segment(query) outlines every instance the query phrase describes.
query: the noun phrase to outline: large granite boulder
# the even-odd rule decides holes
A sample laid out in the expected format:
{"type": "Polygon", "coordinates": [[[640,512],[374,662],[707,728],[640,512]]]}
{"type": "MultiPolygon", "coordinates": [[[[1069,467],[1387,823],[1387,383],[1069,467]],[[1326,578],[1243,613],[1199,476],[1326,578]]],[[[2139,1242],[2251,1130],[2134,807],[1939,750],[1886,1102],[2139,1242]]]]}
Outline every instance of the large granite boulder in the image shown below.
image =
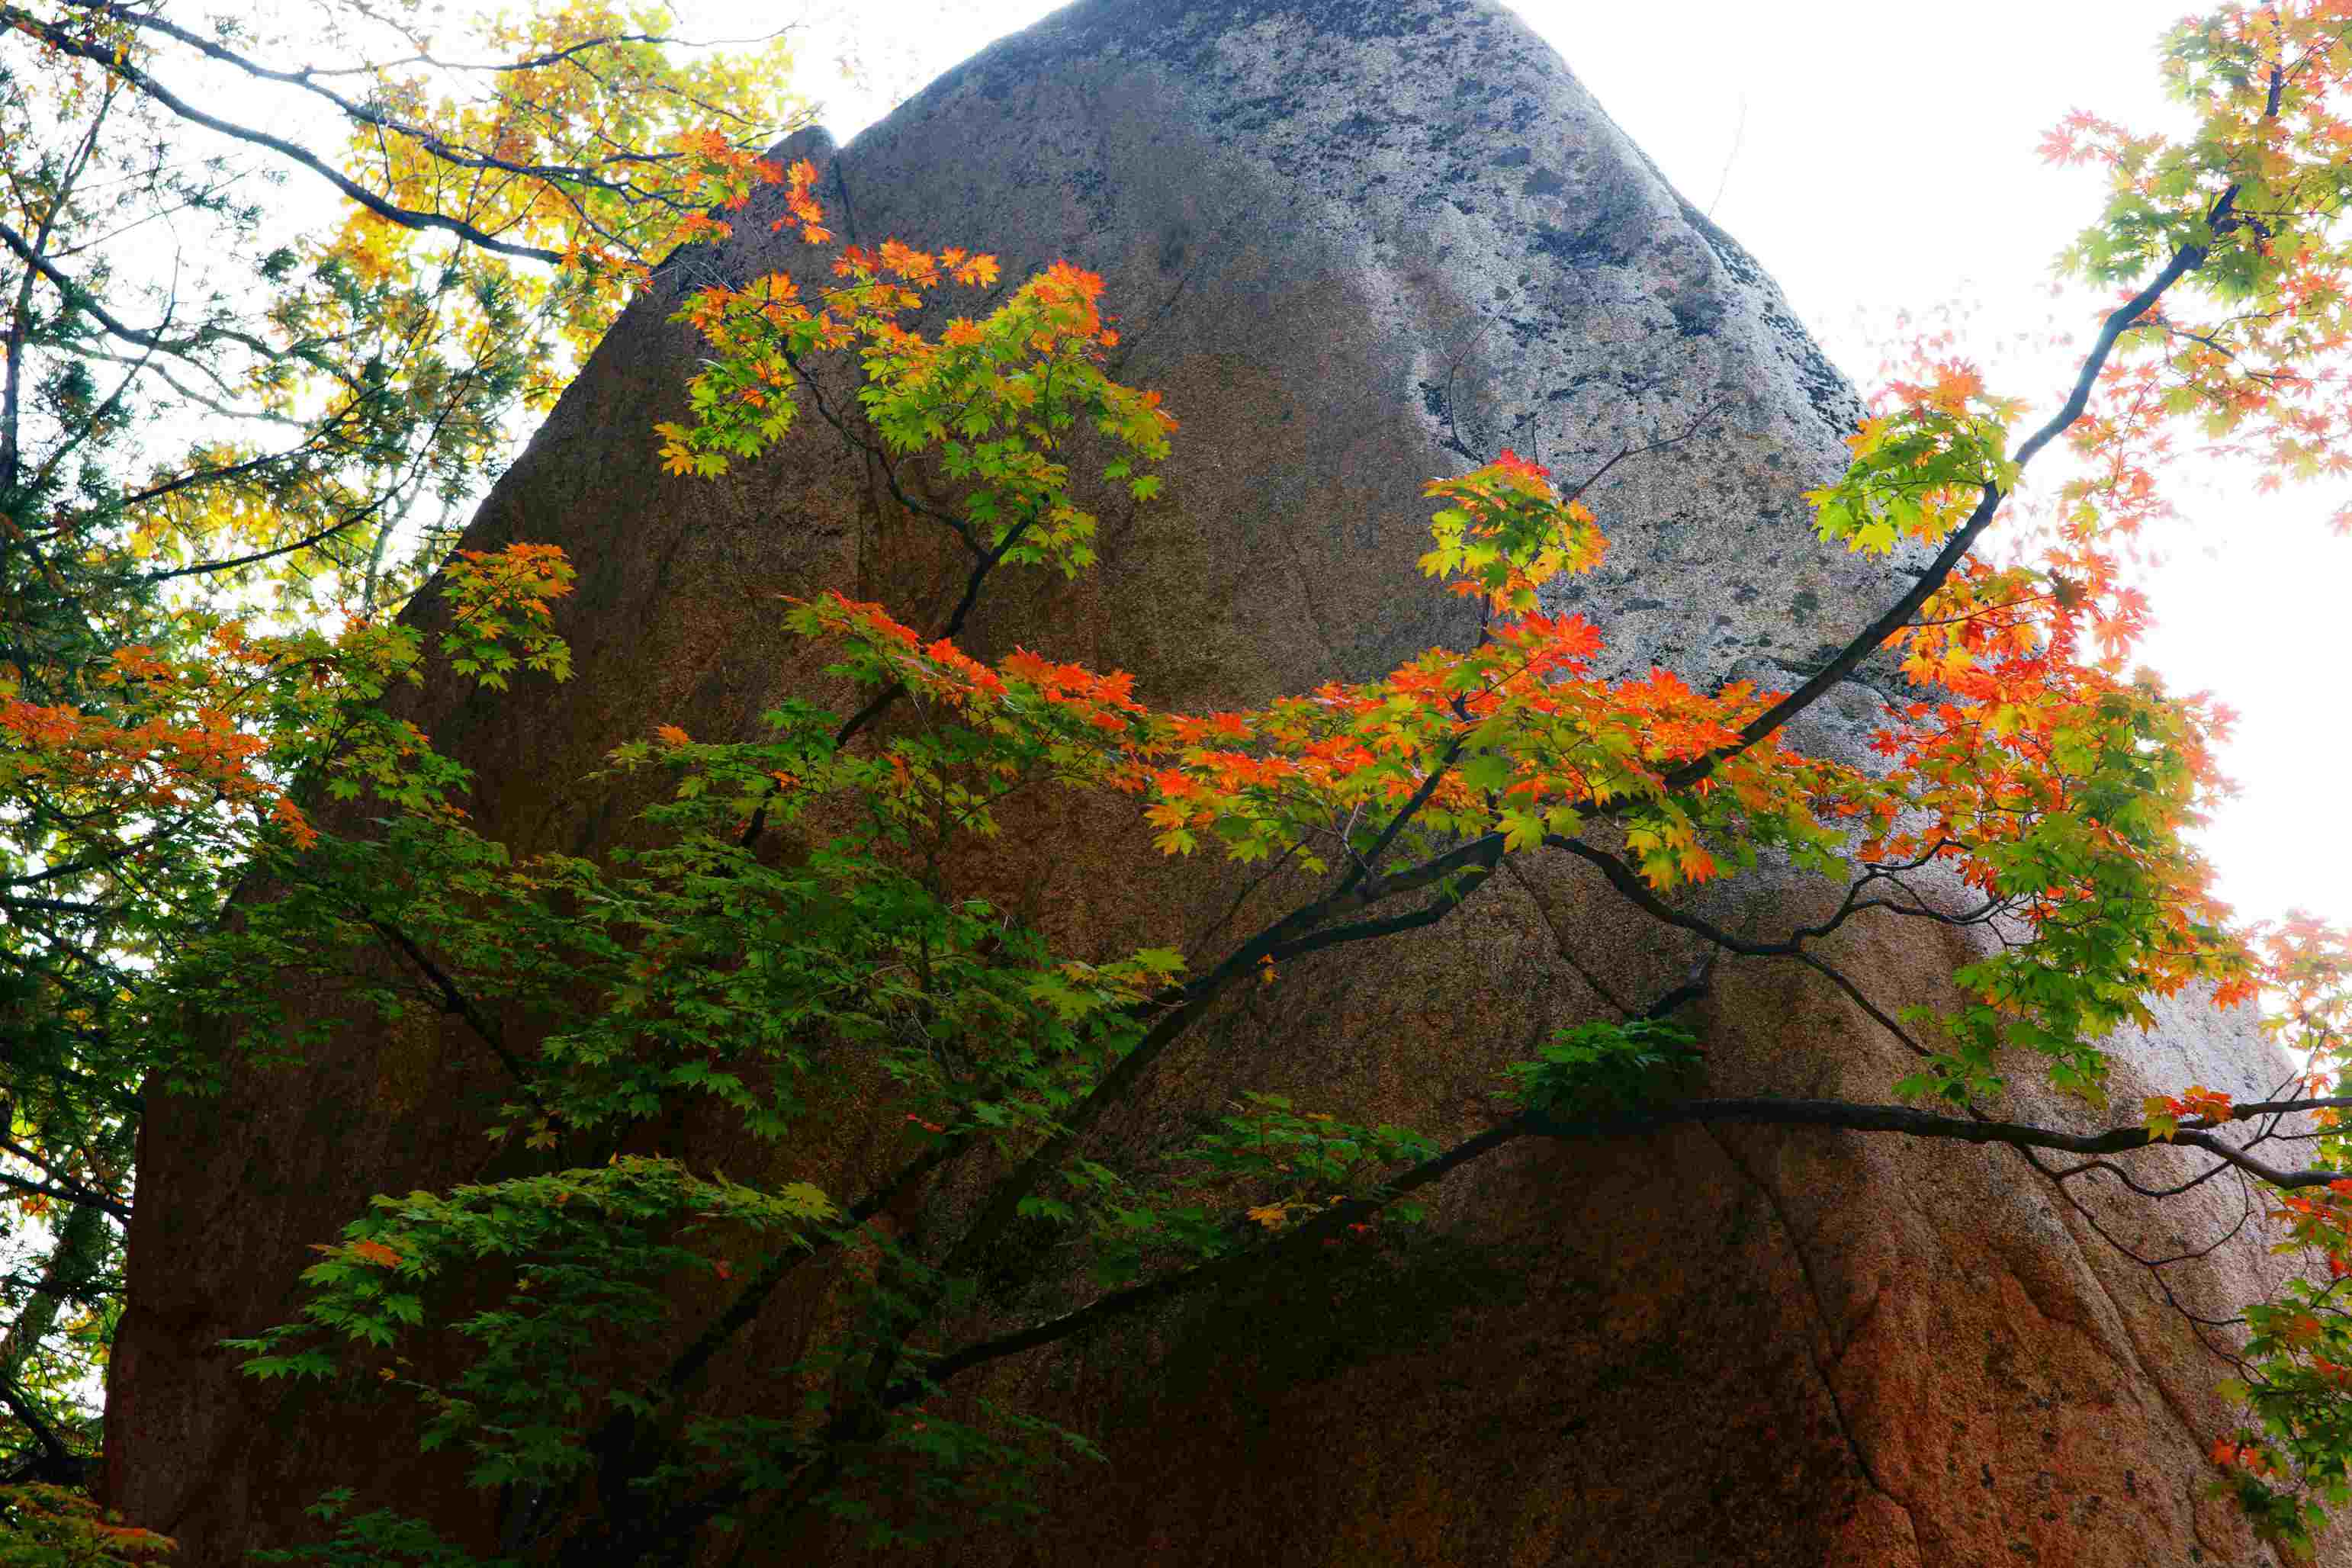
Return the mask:
{"type": "MultiPolygon", "coordinates": [[[[1102,272],[1126,333],[1118,374],[1162,391],[1183,424],[1161,501],[1104,508],[1103,566],[1081,582],[1000,581],[964,640],[1131,668],[1159,704],[1223,706],[1377,672],[1468,623],[1419,578],[1423,481],[1514,446],[1573,476],[1633,447],[1590,497],[1613,542],[1608,566],[1562,592],[1601,623],[1620,667],[1788,684],[1901,590],[1898,573],[1816,542],[1799,493],[1838,469],[1858,405],[1751,258],[1675,195],[1544,44],[1490,0],[1086,0],[961,67],[844,151],[808,132],[786,150],[824,164],[822,192],[851,238],[992,248],[1012,280],[1058,257],[1102,272]]],[[[1805,1131],[1691,1130],[1586,1147],[1520,1142],[1446,1184],[1426,1238],[1175,1304],[1102,1335],[997,1365],[983,1389],[1095,1432],[1113,1460],[1054,1480],[1034,1526],[942,1548],[940,1563],[2170,1563],[2273,1560],[2204,1489],[2221,1372],[2182,1312],[2225,1318],[2271,1267],[2252,1233],[2158,1278],[2134,1259],[2197,1247],[2239,1218],[2242,1194],[2219,1182],[2157,1208],[2082,1190],[2080,1211],[2010,1152],[1805,1131]]],[[[756,206],[733,242],[678,256],[620,322],[481,511],[466,542],[557,542],[583,571],[560,618],[577,659],[570,685],[502,700],[432,688],[415,715],[478,776],[478,820],[520,850],[600,851],[628,835],[635,797],[582,781],[611,747],[666,721],[719,739],[820,678],[778,621],[777,596],[839,585],[935,626],[961,579],[957,563],[822,422],[718,484],[661,478],[649,426],[678,412],[698,344],[666,316],[696,281],[808,265],[756,206]]],[[[340,1481],[484,1541],[492,1510],[387,1403],[366,1415],[241,1379],[215,1341],[284,1320],[308,1253],[378,1192],[477,1177],[494,1069],[456,1023],[404,1031],[352,1026],[300,1070],[242,1071],[219,1100],[151,1095],[109,1415],[110,1500],[208,1568],[300,1531],[299,1507],[340,1481]]],[[[1097,1139],[1140,1161],[1247,1087],[1450,1138],[1489,1121],[1497,1068],[1556,1026],[1639,1005],[1685,979],[1696,954],[1573,865],[1531,865],[1498,877],[1439,928],[1304,963],[1224,1009],[1097,1139]]],[[[1201,939],[1234,887],[1221,866],[1159,863],[1119,807],[1040,805],[970,881],[1083,951],[1201,939]]],[[[1697,1010],[1713,1090],[1884,1099],[1906,1058],[1867,1014],[1806,970],[1726,962],[1697,1010]]],[[[2269,1088],[2242,1022],[2184,1010],[2120,1047],[2117,1100],[2197,1080],[2241,1093],[2269,1088]]],[[[1849,929],[1828,953],[1888,1006],[1945,997],[1969,933],[1901,921],[1849,929]]],[[[845,1100],[782,1157],[791,1170],[851,1194],[897,1157],[896,1129],[845,1100]]],[[[743,1409],[810,1331],[822,1303],[780,1300],[713,1384],[743,1409]]],[[[1717,917],[1769,933],[1817,911],[1824,890],[1768,877],[1714,896],[1717,917]]],[[[717,1127],[671,1127],[664,1149],[740,1173],[778,1162],[717,1127]]],[[[1880,699],[1855,683],[1806,721],[1808,745],[1853,747],[1880,699]]],[[[1076,1300],[1083,1284],[1050,1279],[990,1309],[1004,1322],[1076,1300]]],[[[762,1561],[850,1560],[850,1545],[809,1538],[762,1561]]],[[[2087,1114],[2029,1092],[2018,1115],[2087,1114]]]]}

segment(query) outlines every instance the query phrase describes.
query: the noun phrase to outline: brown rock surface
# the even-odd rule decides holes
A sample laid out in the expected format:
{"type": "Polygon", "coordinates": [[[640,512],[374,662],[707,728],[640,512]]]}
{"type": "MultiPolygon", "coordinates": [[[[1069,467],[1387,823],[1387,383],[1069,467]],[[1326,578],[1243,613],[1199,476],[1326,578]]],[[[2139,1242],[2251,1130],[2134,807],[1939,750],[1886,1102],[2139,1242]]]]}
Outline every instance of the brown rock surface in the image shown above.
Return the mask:
{"type": "MultiPolygon", "coordinates": [[[[1183,424],[1162,503],[1104,510],[1103,567],[1079,584],[998,583],[967,641],[1132,668],[1159,704],[1227,705],[1379,670],[1465,625],[1412,571],[1425,537],[1419,484],[1511,444],[1573,474],[1628,446],[1675,443],[1619,465],[1591,498],[1613,541],[1610,566],[1577,586],[1625,667],[1781,681],[1900,591],[1894,574],[1815,543],[1798,493],[1836,468],[1854,401],[1751,259],[1675,195],[1541,43],[1485,0],[1088,0],[971,61],[829,162],[823,191],[852,238],[992,247],[1012,279],[1058,256],[1103,272],[1128,333],[1121,378],[1162,389],[1183,424]]],[[[2149,1283],[2007,1152],[1807,1132],[1691,1131],[1597,1146],[1517,1143],[1443,1187],[1431,1232],[1384,1260],[1345,1257],[998,1368],[986,1389],[1096,1432],[1114,1460],[1057,1479],[1034,1528],[956,1541],[940,1563],[2131,1564],[2273,1561],[2202,1489],[2220,1369],[2149,1283]]],[[[773,457],[715,485],[660,478],[648,427],[679,409],[696,345],[665,315],[694,280],[803,263],[758,220],[732,245],[682,256],[620,323],[477,519],[467,543],[561,542],[583,571],[562,620],[578,670],[568,687],[503,700],[430,689],[415,716],[478,774],[477,817],[519,850],[597,851],[627,833],[632,801],[579,783],[612,746],[668,721],[705,738],[744,736],[780,695],[810,689],[812,658],[777,626],[776,596],[835,584],[936,625],[954,564],[814,419],[773,457]]],[[[138,1522],[181,1535],[191,1568],[298,1533],[299,1506],[343,1480],[482,1538],[490,1514],[387,1405],[364,1421],[239,1377],[215,1341],[283,1320],[307,1253],[378,1192],[477,1177],[488,1067],[456,1026],[400,1037],[355,1027],[301,1070],[242,1074],[219,1100],[152,1096],[108,1426],[112,1500],[138,1522]]],[[[1302,963],[1217,1016],[1097,1138],[1139,1161],[1248,1087],[1450,1137],[1484,1124],[1498,1068],[1551,1028],[1661,994],[1694,955],[1573,866],[1497,877],[1444,926],[1302,963]]],[[[972,872],[978,885],[1083,950],[1196,937],[1231,888],[1217,866],[1159,866],[1115,809],[1055,805],[972,872]]],[[[1885,1099],[1901,1054],[1854,1005],[1801,970],[1726,963],[1700,1013],[1712,1090],[1885,1099]]],[[[2269,1087],[2238,1023],[2179,1009],[2156,1036],[2120,1043],[2117,1100],[2196,1079],[2239,1093],[2269,1087]]],[[[1958,932],[1898,924],[1849,931],[1832,955],[1889,1005],[1937,1000],[1965,952],[1958,932]]],[[[889,1130],[845,1103],[789,1152],[791,1169],[852,1194],[890,1157],[889,1130]]],[[[2229,1226],[2240,1196],[2218,1182],[2158,1211],[2096,1205],[2120,1237],[2167,1251],[2229,1226]]],[[[820,1308],[783,1301],[715,1382],[749,1408],[820,1308]]],[[[2217,1313],[2255,1289],[2268,1260],[2244,1237],[2172,1280],[2185,1306],[2217,1313]]],[[[1760,878],[1714,898],[1716,916],[1776,932],[1818,909],[1820,890],[1760,878]]],[[[1853,686],[1807,722],[1810,744],[1851,747],[1876,699],[1853,686]]],[[[741,1173],[761,1155],[698,1123],[668,1150],[741,1173]]],[[[1057,1283],[1003,1309],[1040,1313],[1068,1299],[1057,1283]]],[[[2085,1114],[2021,1095],[2019,1116],[2085,1114]]],[[[771,1561],[837,1560],[807,1542],[771,1561]]]]}

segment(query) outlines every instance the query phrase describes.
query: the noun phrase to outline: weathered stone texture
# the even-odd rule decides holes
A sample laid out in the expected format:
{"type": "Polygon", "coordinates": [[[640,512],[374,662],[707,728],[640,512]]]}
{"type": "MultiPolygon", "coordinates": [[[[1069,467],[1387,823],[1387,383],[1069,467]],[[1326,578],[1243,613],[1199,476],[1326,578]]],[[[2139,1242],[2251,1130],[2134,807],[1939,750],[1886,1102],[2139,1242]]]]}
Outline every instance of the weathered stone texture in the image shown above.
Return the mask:
{"type": "MultiPolygon", "coordinates": [[[[1104,273],[1122,321],[1121,377],[1161,389],[1183,425],[1162,502],[1104,506],[1104,566],[1081,583],[1001,582],[966,641],[1133,668],[1155,702],[1228,706],[1381,669],[1468,623],[1418,577],[1424,480],[1513,446],[1575,476],[1632,447],[1590,496],[1613,542],[1608,566],[1560,594],[1601,622],[1619,668],[1786,683],[1901,590],[1896,574],[1815,542],[1799,492],[1836,470],[1857,404],[1752,259],[1676,196],[1538,39],[1487,0],[1086,0],[957,69],[842,153],[803,135],[848,237],[994,249],[1010,280],[1062,256],[1104,273]]],[[[1809,1133],[1694,1131],[1595,1147],[1516,1145],[1444,1188],[1433,1230],[1387,1264],[1349,1257],[999,1369],[986,1387],[1096,1431],[1116,1462],[1056,1481],[1034,1529],[960,1541],[935,1559],[960,1564],[2159,1564],[2271,1561],[2201,1489],[2220,1369],[2149,1284],[2009,1153],[1809,1133]]],[[[648,427],[679,410],[696,345],[666,314],[695,280],[807,264],[756,206],[737,241],[679,257],[618,326],[483,510],[466,542],[558,542],[583,568],[562,617],[578,673],[560,692],[496,700],[433,689],[416,716],[478,774],[478,817],[520,850],[596,851],[629,831],[630,799],[578,782],[613,745],[671,721],[701,737],[737,736],[821,663],[777,628],[777,596],[836,585],[937,624],[961,569],[814,418],[773,457],[715,485],[660,478],[648,427]]],[[[280,1320],[305,1258],[368,1194],[476,1176],[488,1067],[455,1026],[406,1039],[355,1029],[303,1071],[241,1077],[222,1102],[152,1099],[109,1442],[115,1500],[141,1522],[184,1535],[193,1568],[285,1533],[319,1487],[352,1478],[482,1528],[446,1464],[415,1461],[395,1408],[363,1431],[237,1380],[213,1340],[280,1320]]],[[[1501,875],[1440,929],[1297,964],[1219,1016],[1102,1140],[1140,1165],[1245,1087],[1454,1136],[1490,1117],[1497,1068],[1553,1026],[1643,1001],[1685,978],[1694,954],[1571,866],[1501,875]]],[[[1157,865],[1119,806],[1048,802],[970,871],[977,885],[1082,950],[1197,938],[1234,887],[1221,867],[1157,865]]],[[[1856,1006],[1803,970],[1726,963],[1702,1012],[1713,1090],[1884,1098],[1905,1057],[1856,1006]]],[[[2155,1037],[2122,1043],[2117,1100],[2196,1079],[2240,1093],[2265,1088],[2239,1022],[2177,1011],[2155,1037]]],[[[1943,996],[1962,935],[1901,922],[1845,933],[1831,952],[1888,1006],[1943,996]]],[[[788,1153],[793,1168],[850,1193],[890,1160],[892,1130],[849,1102],[788,1153]]],[[[2229,1225],[2240,1194],[2218,1183],[2158,1213],[2094,1203],[2121,1237],[2164,1250],[2229,1225]]],[[[2268,1261],[2244,1238],[2172,1279],[2186,1306],[2212,1312],[2243,1298],[2268,1261]]],[[[747,1406],[816,1319],[791,1302],[716,1382],[747,1406]]],[[[1717,917],[1769,933],[1818,911],[1820,892],[1768,879],[1710,900],[1717,917]]],[[[1876,702],[1857,684],[1805,722],[1809,744],[1852,748],[1876,702]]],[[[695,1123],[662,1146],[741,1173],[761,1157],[695,1123]]],[[[995,1307],[1010,1316],[1071,1300],[1057,1281],[995,1307]]],[[[2020,1113],[2084,1115],[2027,1094],[2020,1113]]]]}

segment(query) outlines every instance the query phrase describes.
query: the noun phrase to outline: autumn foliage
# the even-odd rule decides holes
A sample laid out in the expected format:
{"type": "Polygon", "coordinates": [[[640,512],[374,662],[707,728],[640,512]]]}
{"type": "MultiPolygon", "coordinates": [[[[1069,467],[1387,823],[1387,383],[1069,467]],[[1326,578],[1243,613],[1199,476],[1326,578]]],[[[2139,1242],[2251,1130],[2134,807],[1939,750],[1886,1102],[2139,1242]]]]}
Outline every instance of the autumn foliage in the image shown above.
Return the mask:
{"type": "MultiPolygon", "coordinates": [[[[377,701],[396,682],[567,674],[553,613],[572,575],[560,551],[530,542],[441,564],[446,630],[430,641],[368,599],[291,632],[209,609],[184,613],[173,641],[121,641],[46,696],[26,669],[0,688],[0,787],[70,803],[47,857],[149,841],[261,874],[235,921],[174,931],[152,980],[148,1068],[200,1089],[229,1053],[299,1047],[281,991],[314,974],[387,1018],[425,1004],[473,1029],[512,1083],[497,1131],[530,1173],[378,1200],[310,1264],[298,1318],[234,1343],[258,1378],[358,1379],[413,1400],[425,1446],[461,1451],[531,1562],[635,1562],[757,1510],[778,1530],[819,1509],[904,1540],[1020,1510],[1029,1474],[1089,1445],[1026,1414],[957,1396],[954,1378],[1290,1248],[1364,1244],[1427,1215],[1412,1194],[1514,1137],[1603,1137],[1711,1112],[1673,1010],[1565,1031],[1509,1070],[1498,1124],[1457,1144],[1248,1091],[1152,1185],[1088,1156],[1087,1132],[1222,996],[1318,952],[1442,922],[1513,856],[1570,855],[1597,868],[1629,906],[1736,952],[1788,956],[1936,868],[1967,900],[1930,913],[1999,934],[1944,1005],[1875,1013],[1917,1062],[1886,1106],[1806,1111],[1816,1123],[1971,1137],[2021,1069],[2102,1108],[2111,1049],[2169,994],[2260,1005],[2298,1065],[2287,1097],[2252,1107],[2198,1084],[2148,1099],[2098,1149],[2178,1143],[2263,1183],[2277,1242],[2305,1266],[2273,1300],[2246,1303],[2233,1387],[2247,1420],[2211,1440],[2217,1473],[2265,1532],[2304,1541],[2352,1489],[2352,1157],[2341,1130],[2352,937],[2314,920],[2234,925],[2191,835],[2220,794],[2228,709],[2129,667],[2150,615],[2130,554],[2189,452],[2251,458],[2272,484],[2352,472],[2352,394],[2346,391],[2352,4],[2231,6],[2171,36],[2165,66],[2200,121],[2178,140],[2070,115],[2043,151],[2107,172],[2109,201],[2064,268],[2110,296],[2095,342],[2053,410],[1989,391],[1988,370],[1939,343],[1881,391],[1841,477],[1807,495],[1822,542],[1927,563],[1915,589],[1791,692],[1612,669],[1605,624],[1564,612],[1557,585],[1604,559],[1591,486],[1510,452],[1430,483],[1429,587],[1475,605],[1476,633],[1388,672],[1219,712],[1163,711],[1132,679],[1025,647],[982,661],[956,640],[999,569],[1087,570],[1101,542],[1086,495],[1150,503],[1180,425],[1154,394],[1117,381],[1102,279],[1065,261],[1002,291],[992,256],[836,240],[812,163],[779,167],[725,135],[677,132],[664,203],[519,183],[461,221],[560,262],[551,331],[579,342],[640,277],[646,243],[723,237],[753,205],[812,264],[693,291],[677,313],[704,343],[685,417],[655,427],[651,457],[683,483],[754,464],[811,416],[864,450],[898,500],[963,552],[963,592],[936,626],[834,592],[778,607],[858,694],[846,715],[795,698],[756,737],[698,738],[670,723],[613,754],[614,771],[664,778],[646,847],[625,858],[512,858],[467,826],[464,773],[377,701]],[[997,833],[1005,799],[1039,786],[1125,796],[1160,852],[1287,867],[1315,891],[1217,952],[1066,953],[952,885],[947,847],[997,833]],[[620,1150],[626,1135],[685,1102],[719,1109],[780,1149],[847,1050],[881,1067],[903,1164],[874,1192],[828,1192],[822,1171],[755,1183],[620,1150]],[[840,1331],[775,1379],[803,1400],[791,1417],[702,1417],[693,1403],[711,1359],[786,1286],[824,1271],[840,1331]],[[1068,1319],[960,1342],[958,1312],[1024,1223],[1094,1269],[1101,1290],[1068,1319]],[[1734,936],[1694,913],[1690,890],[1769,865],[1812,872],[1845,890],[1829,924],[1780,937],[1734,936]],[[1859,762],[1803,754],[1787,722],[1874,657],[1908,682],[1859,762]],[[909,1246],[880,1217],[955,1169],[990,1172],[948,1239],[909,1246]],[[2063,440],[2066,472],[2005,537],[2027,470],[2063,440]],[[2294,1169],[2263,1149],[2286,1117],[2311,1135],[2294,1169]],[[676,1354],[614,1357],[614,1334],[661,1345],[666,1326],[688,1334],[676,1354]],[[526,1045],[497,1023],[518,1010],[547,1025],[526,1045]],[[876,1485],[899,1489],[901,1513],[868,1520],[876,1485]]],[[[500,121],[485,157],[517,163],[577,152],[583,106],[551,100],[500,121]]],[[[338,1495],[320,1556],[457,1550],[338,1495]]],[[[368,166],[364,193],[435,214],[450,163],[421,138],[368,166]]],[[[346,269],[388,278],[411,264],[365,201],[336,243],[346,269]]],[[[87,63],[96,36],[0,6],[14,27],[87,63]]],[[[16,1183],[23,1204],[70,1202],[72,1187],[16,1183]]],[[[425,116],[421,86],[386,101],[425,116]]]]}

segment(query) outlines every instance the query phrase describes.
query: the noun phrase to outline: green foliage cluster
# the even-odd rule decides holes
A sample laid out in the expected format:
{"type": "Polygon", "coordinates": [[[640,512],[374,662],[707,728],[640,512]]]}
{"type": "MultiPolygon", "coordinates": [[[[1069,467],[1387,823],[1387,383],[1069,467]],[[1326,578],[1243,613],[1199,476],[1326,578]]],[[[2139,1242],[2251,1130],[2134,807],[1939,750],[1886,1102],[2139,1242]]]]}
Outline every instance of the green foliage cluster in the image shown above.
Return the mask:
{"type": "Polygon", "coordinates": [[[121,1522],[116,1515],[100,1509],[80,1491],[47,1483],[29,1482],[0,1487],[0,1568],[152,1568],[166,1560],[174,1544],[166,1538],[121,1522]]]}
{"type": "Polygon", "coordinates": [[[1705,1062],[1695,1036],[1686,1027],[1661,1019],[1635,1018],[1620,1023],[1594,1021],[1559,1028],[1543,1046],[1537,1059],[1511,1064],[1507,1069],[1520,1105],[1537,1116],[1554,1121],[1595,1120],[1618,1115],[1669,1095],[1705,1062]]]}

